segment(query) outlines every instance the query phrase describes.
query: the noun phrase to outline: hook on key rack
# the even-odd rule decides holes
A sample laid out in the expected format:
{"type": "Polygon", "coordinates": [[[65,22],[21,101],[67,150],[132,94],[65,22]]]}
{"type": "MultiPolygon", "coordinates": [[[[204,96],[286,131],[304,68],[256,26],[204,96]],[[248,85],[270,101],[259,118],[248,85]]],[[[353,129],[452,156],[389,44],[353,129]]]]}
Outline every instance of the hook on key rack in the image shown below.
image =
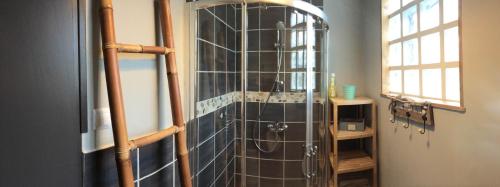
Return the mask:
{"type": "Polygon", "coordinates": [[[427,123],[426,123],[428,119],[427,115],[428,113],[431,109],[431,104],[426,102],[422,107],[421,112],[422,113],[421,117],[423,121],[423,128],[419,130],[420,134],[425,134],[426,132],[426,127],[427,123]]]}
{"type": "Polygon", "coordinates": [[[410,124],[410,120],[411,114],[408,110],[406,113],[407,122],[403,127],[405,128],[409,128],[410,124]]]}
{"type": "Polygon", "coordinates": [[[396,101],[393,99],[391,99],[391,101],[388,108],[389,108],[389,111],[391,111],[392,117],[390,118],[390,122],[394,124],[395,124],[396,120],[396,112],[397,114],[396,105],[397,104],[396,101]]]}

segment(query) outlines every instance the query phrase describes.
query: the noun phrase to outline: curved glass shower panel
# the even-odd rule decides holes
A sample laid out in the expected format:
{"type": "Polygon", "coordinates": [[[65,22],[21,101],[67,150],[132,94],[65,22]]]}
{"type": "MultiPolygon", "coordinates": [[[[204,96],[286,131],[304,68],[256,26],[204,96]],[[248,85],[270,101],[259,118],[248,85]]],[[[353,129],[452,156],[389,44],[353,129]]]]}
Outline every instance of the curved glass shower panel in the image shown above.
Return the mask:
{"type": "Polygon", "coordinates": [[[190,16],[190,29],[192,36],[190,44],[192,52],[191,58],[194,62],[191,71],[196,102],[194,108],[194,114],[195,118],[190,125],[188,137],[190,144],[190,161],[193,177],[193,184],[198,187],[211,186],[229,186],[235,184],[236,144],[236,124],[240,116],[236,115],[238,98],[241,98],[241,90],[238,83],[240,75],[239,58],[238,60],[237,34],[240,30],[239,14],[237,14],[239,4],[229,4],[217,3],[199,7],[191,3],[192,9],[190,16]]]}
{"type": "Polygon", "coordinates": [[[325,111],[326,85],[324,79],[327,70],[325,58],[326,45],[326,24],[321,10],[303,1],[247,0],[248,4],[244,4],[237,0],[212,1],[202,0],[191,4],[193,8],[193,20],[191,25],[197,36],[192,43],[196,52],[193,58],[197,66],[192,68],[195,76],[196,104],[196,131],[193,162],[194,181],[199,186],[223,185],[256,187],[275,186],[326,186],[328,173],[327,155],[328,139],[326,132],[325,111]]]}

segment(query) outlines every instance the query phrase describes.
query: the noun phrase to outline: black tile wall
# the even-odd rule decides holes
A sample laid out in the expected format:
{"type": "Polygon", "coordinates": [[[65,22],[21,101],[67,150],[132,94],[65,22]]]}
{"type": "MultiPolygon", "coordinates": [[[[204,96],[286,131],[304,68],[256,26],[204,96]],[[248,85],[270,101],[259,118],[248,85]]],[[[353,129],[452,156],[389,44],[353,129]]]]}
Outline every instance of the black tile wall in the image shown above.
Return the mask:
{"type": "Polygon", "coordinates": [[[205,41],[198,41],[198,45],[199,47],[198,51],[199,51],[198,57],[200,58],[198,65],[198,69],[201,71],[214,71],[214,46],[209,43],[205,41]]]}
{"type": "Polygon", "coordinates": [[[140,185],[142,186],[153,187],[166,187],[173,186],[175,185],[172,173],[174,173],[174,164],[172,164],[161,170],[157,173],[153,175],[152,176],[140,181],[140,185]]]}
{"type": "Polygon", "coordinates": [[[206,41],[210,42],[214,42],[214,24],[215,20],[211,13],[205,9],[200,9],[202,10],[198,10],[199,19],[198,22],[198,27],[200,32],[198,33],[198,37],[206,41]]]}
{"type": "Polygon", "coordinates": [[[198,119],[198,124],[199,128],[198,135],[198,143],[202,143],[203,142],[213,135],[215,131],[214,130],[215,126],[214,125],[214,114],[212,113],[210,113],[206,115],[199,118],[198,119]]]}
{"type": "Polygon", "coordinates": [[[206,72],[199,72],[198,75],[198,101],[201,101],[214,97],[215,93],[215,81],[214,74],[216,73],[206,72]]]}
{"type": "Polygon", "coordinates": [[[264,121],[283,122],[284,120],[284,104],[282,103],[268,103],[267,105],[261,104],[261,110],[265,111],[262,114],[260,121],[264,121]]]}
{"type": "Polygon", "coordinates": [[[283,176],[283,161],[261,159],[260,162],[261,166],[260,171],[260,176],[270,178],[282,178],[283,176]]]}
{"type": "Polygon", "coordinates": [[[227,75],[224,71],[223,73],[216,73],[216,77],[215,75],[216,81],[215,90],[216,92],[215,96],[219,96],[224,95],[227,93],[227,75]]]}
{"type": "Polygon", "coordinates": [[[140,160],[139,158],[140,166],[140,173],[151,173],[157,170],[171,162],[174,161],[174,152],[170,151],[174,149],[173,141],[173,137],[168,137],[156,143],[145,146],[140,149],[140,160]]]}
{"type": "MultiPolygon", "coordinates": [[[[259,30],[248,30],[247,33],[247,40],[248,38],[247,47],[248,51],[259,51],[260,49],[260,41],[259,30]]],[[[251,20],[250,18],[249,16],[249,20],[251,20]]]]}
{"type": "MultiPolygon", "coordinates": [[[[102,150],[84,154],[84,169],[83,186],[88,187],[96,187],[94,186],[103,187],[119,187],[118,176],[116,168],[115,156],[115,152],[113,148],[108,148],[102,150]]],[[[137,178],[137,151],[133,151],[130,153],[133,169],[134,178],[137,178]]]]}
{"type": "MultiPolygon", "coordinates": [[[[237,70],[240,66],[237,63],[239,62],[237,50],[237,29],[236,7],[232,5],[223,5],[208,9],[199,10],[199,21],[206,24],[198,30],[198,50],[204,50],[199,52],[197,71],[199,76],[197,81],[198,101],[202,101],[227,94],[237,90],[238,78],[237,70]]],[[[196,167],[194,180],[198,187],[220,186],[225,187],[229,184],[234,184],[234,177],[235,131],[235,123],[236,113],[235,104],[233,103],[222,107],[213,112],[209,113],[198,118],[198,141],[194,148],[196,160],[196,167]]]]}
{"type": "Polygon", "coordinates": [[[221,71],[226,71],[226,67],[227,51],[228,51],[227,49],[222,47],[216,46],[215,49],[215,56],[216,54],[215,63],[215,70],[220,72],[221,71]]]}
{"type": "Polygon", "coordinates": [[[210,186],[207,184],[211,184],[213,183],[215,179],[214,168],[214,162],[212,162],[198,174],[198,187],[205,186],[210,186]]]}
{"type": "Polygon", "coordinates": [[[276,29],[276,23],[279,21],[285,22],[285,7],[269,7],[265,9],[257,9],[260,10],[260,18],[261,16],[260,23],[260,29],[276,29]]]}
{"type": "Polygon", "coordinates": [[[210,164],[214,157],[214,138],[212,137],[200,145],[199,144],[198,153],[198,168],[203,168],[210,164]]]}
{"type": "Polygon", "coordinates": [[[274,179],[260,178],[260,187],[270,187],[283,186],[283,180],[279,179],[274,179]]]}

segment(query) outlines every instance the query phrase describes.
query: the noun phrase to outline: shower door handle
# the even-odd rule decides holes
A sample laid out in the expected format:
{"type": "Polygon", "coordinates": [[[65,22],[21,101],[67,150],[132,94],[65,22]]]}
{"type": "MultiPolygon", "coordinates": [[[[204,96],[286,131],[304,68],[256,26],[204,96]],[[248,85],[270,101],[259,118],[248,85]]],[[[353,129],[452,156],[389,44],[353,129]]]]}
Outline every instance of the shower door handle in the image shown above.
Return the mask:
{"type": "Polygon", "coordinates": [[[317,175],[317,170],[318,168],[316,160],[318,159],[318,154],[317,150],[318,150],[317,146],[313,146],[311,147],[307,146],[305,147],[304,158],[302,164],[302,171],[304,175],[308,180],[311,179],[315,179],[317,175]]]}
{"type": "Polygon", "coordinates": [[[318,158],[318,150],[317,146],[313,146],[311,149],[311,152],[312,156],[310,162],[311,170],[312,182],[315,183],[316,183],[316,180],[315,180],[317,176],[318,168],[317,162],[318,158]]]}

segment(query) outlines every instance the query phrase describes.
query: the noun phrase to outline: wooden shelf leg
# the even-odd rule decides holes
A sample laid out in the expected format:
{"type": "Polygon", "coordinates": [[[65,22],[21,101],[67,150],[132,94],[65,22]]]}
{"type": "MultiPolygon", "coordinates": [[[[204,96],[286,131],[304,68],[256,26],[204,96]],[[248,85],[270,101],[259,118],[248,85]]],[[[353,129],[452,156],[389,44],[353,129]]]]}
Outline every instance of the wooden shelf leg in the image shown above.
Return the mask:
{"type": "Polygon", "coordinates": [[[338,180],[338,175],[339,174],[335,173],[333,175],[333,187],[338,187],[339,182],[338,184],[339,181],[338,180]]]}

